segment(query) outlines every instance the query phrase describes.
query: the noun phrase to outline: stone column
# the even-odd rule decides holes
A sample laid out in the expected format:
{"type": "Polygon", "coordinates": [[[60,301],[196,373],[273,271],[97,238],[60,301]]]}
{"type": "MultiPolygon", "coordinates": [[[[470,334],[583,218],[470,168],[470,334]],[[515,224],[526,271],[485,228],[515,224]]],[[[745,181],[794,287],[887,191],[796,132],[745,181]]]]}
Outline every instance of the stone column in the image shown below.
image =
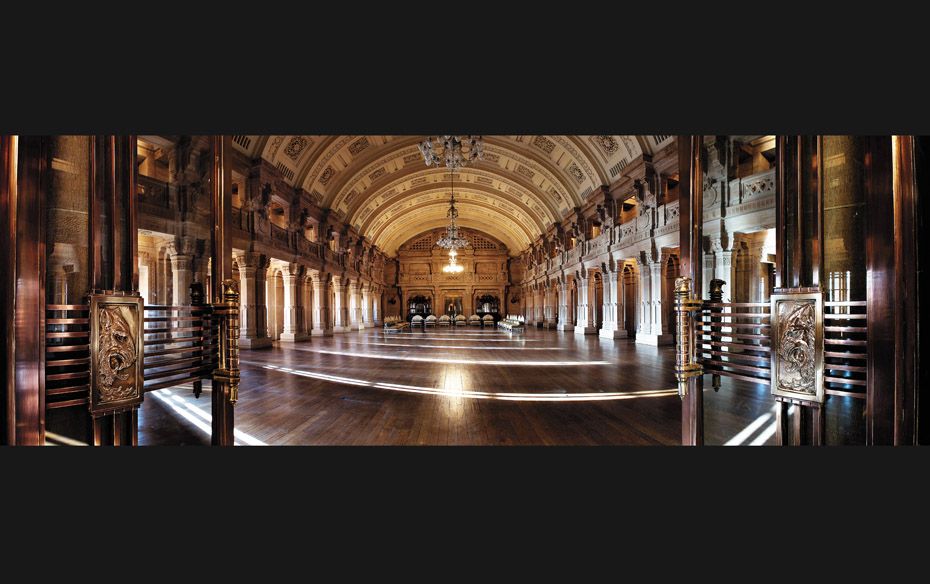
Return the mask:
{"type": "MultiPolygon", "coordinates": [[[[663,345],[672,343],[672,336],[667,329],[667,324],[663,325],[663,307],[662,303],[663,289],[666,284],[663,277],[662,268],[664,262],[660,259],[659,261],[651,261],[643,267],[644,271],[642,277],[644,281],[648,278],[649,282],[649,328],[642,334],[637,335],[636,342],[651,345],[663,345]]],[[[666,259],[667,255],[663,254],[661,258],[666,259]]]]}
{"type": "Polygon", "coordinates": [[[589,279],[586,275],[577,279],[578,287],[578,308],[577,312],[578,318],[574,328],[574,332],[581,335],[596,334],[597,331],[593,323],[593,319],[591,301],[589,297],[589,279]]]}
{"type": "Polygon", "coordinates": [[[291,263],[282,269],[282,273],[284,285],[284,327],[279,341],[291,343],[306,340],[307,336],[301,325],[301,315],[303,308],[300,303],[302,291],[303,267],[295,263],[291,263]]]}
{"type": "Polygon", "coordinates": [[[267,258],[260,254],[248,252],[235,257],[239,267],[240,281],[240,336],[239,345],[243,348],[260,348],[270,346],[271,342],[267,337],[259,315],[264,312],[264,276],[267,265],[267,258]]]}
{"type": "Polygon", "coordinates": [[[332,276],[332,283],[334,294],[334,304],[332,308],[334,316],[334,322],[333,333],[343,333],[350,330],[347,324],[345,305],[345,281],[339,276],[332,276]]]}
{"type": "Polygon", "coordinates": [[[762,302],[762,291],[760,287],[762,279],[762,262],[766,257],[764,245],[764,240],[756,238],[749,243],[748,260],[750,268],[749,279],[750,286],[749,295],[749,302],[762,302]]]}
{"type": "Polygon", "coordinates": [[[371,321],[374,326],[381,326],[381,300],[383,292],[380,288],[373,288],[371,295],[371,321]]]}
{"type": "Polygon", "coordinates": [[[651,289],[651,270],[648,263],[643,257],[637,258],[638,272],[639,299],[641,306],[639,327],[637,331],[636,342],[647,342],[641,339],[651,334],[651,316],[652,312],[651,289]]]}
{"type": "Polygon", "coordinates": [[[313,289],[312,300],[312,323],[311,336],[331,336],[333,332],[329,325],[328,312],[329,292],[326,280],[326,274],[322,274],[316,270],[310,270],[310,277],[313,289]]]}
{"type": "Polygon", "coordinates": [[[619,299],[619,283],[618,279],[620,272],[614,271],[614,273],[605,268],[602,273],[603,291],[603,309],[604,321],[599,333],[600,338],[606,338],[613,339],[626,337],[626,331],[621,328],[622,318],[619,313],[622,303],[619,299]]]}
{"type": "Polygon", "coordinates": [[[560,282],[561,303],[560,304],[560,318],[557,329],[561,331],[574,331],[574,307],[570,305],[571,299],[571,290],[569,278],[563,278],[560,282]]]}
{"type": "Polygon", "coordinates": [[[359,285],[357,280],[351,280],[347,288],[348,300],[348,331],[358,331],[360,327],[359,285]]]}
{"type": "Polygon", "coordinates": [[[701,299],[709,299],[709,291],[710,281],[715,277],[715,265],[714,248],[720,248],[720,239],[711,239],[711,252],[703,254],[702,271],[703,271],[702,284],[702,292],[701,299]]]}
{"type": "Polygon", "coordinates": [[[362,287],[361,296],[361,313],[360,328],[369,328],[373,327],[371,311],[371,296],[370,291],[371,287],[370,284],[366,284],[362,287]]]}
{"type": "Polygon", "coordinates": [[[189,289],[192,281],[192,256],[188,254],[183,253],[183,248],[170,243],[168,250],[170,259],[173,278],[173,294],[172,305],[179,306],[185,306],[190,305],[189,289]]]}
{"type": "MultiPolygon", "coordinates": [[[[734,281],[732,273],[732,247],[728,249],[724,249],[721,244],[720,240],[715,240],[712,244],[712,248],[714,252],[714,278],[723,280],[732,284],[734,281]]],[[[733,286],[730,286],[723,299],[723,302],[731,302],[733,286]]]]}
{"type": "Polygon", "coordinates": [[[312,283],[308,271],[305,267],[301,276],[300,297],[300,309],[301,313],[300,324],[300,330],[307,337],[311,335],[312,321],[312,283]]]}
{"type": "Polygon", "coordinates": [[[535,292],[531,286],[526,287],[524,296],[526,300],[524,309],[525,315],[525,322],[526,326],[533,326],[535,322],[535,314],[534,299],[535,292]]]}

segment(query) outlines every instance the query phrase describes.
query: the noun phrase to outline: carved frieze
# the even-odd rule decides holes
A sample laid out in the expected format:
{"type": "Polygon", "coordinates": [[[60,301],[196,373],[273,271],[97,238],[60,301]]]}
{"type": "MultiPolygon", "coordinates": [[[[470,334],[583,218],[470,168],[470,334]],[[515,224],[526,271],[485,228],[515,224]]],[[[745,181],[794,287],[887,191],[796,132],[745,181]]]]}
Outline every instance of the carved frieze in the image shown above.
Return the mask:
{"type": "Polygon", "coordinates": [[[822,293],[802,293],[776,294],[771,296],[771,386],[773,395],[803,399],[821,403],[824,399],[823,368],[823,336],[822,293]]]}
{"type": "Polygon", "coordinates": [[[138,296],[108,295],[90,295],[91,334],[90,338],[91,358],[90,411],[95,416],[115,411],[128,409],[141,403],[143,392],[142,341],[143,299],[138,296]]]}

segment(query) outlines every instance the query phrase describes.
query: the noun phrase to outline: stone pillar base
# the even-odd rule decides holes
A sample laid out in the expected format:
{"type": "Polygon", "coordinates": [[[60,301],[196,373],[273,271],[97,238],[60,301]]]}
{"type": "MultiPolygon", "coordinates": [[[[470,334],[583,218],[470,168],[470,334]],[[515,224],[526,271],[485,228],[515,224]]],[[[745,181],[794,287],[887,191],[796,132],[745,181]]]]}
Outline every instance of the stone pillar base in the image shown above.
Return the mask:
{"type": "Polygon", "coordinates": [[[556,330],[563,331],[574,331],[575,327],[576,326],[572,323],[560,323],[556,326],[556,330]]]}
{"type": "Polygon", "coordinates": [[[597,334],[597,329],[592,326],[587,326],[575,325],[574,330],[575,334],[584,335],[590,335],[597,334]]]}
{"type": "Polygon", "coordinates": [[[546,329],[557,330],[558,325],[554,322],[546,322],[542,327],[546,329]]]}
{"type": "Polygon", "coordinates": [[[656,346],[673,344],[673,335],[668,334],[637,333],[635,340],[636,343],[656,346]]]}
{"type": "Polygon", "coordinates": [[[334,332],[330,329],[320,329],[311,329],[311,336],[332,336],[334,332]]]}
{"type": "Polygon", "coordinates": [[[346,333],[351,331],[351,329],[347,326],[334,326],[332,330],[333,333],[346,333]]]}
{"type": "Polygon", "coordinates": [[[278,342],[291,343],[309,340],[309,336],[305,333],[282,333],[278,342]]]}
{"type": "Polygon", "coordinates": [[[354,331],[359,331],[360,329],[359,325],[357,324],[350,324],[346,329],[351,332],[354,331]]]}
{"type": "Polygon", "coordinates": [[[239,347],[249,349],[258,349],[270,347],[272,346],[272,340],[266,337],[258,338],[253,338],[241,337],[239,340],[239,347]]]}
{"type": "Polygon", "coordinates": [[[627,338],[627,330],[610,330],[602,328],[599,332],[599,337],[604,338],[612,339],[627,338]]]}

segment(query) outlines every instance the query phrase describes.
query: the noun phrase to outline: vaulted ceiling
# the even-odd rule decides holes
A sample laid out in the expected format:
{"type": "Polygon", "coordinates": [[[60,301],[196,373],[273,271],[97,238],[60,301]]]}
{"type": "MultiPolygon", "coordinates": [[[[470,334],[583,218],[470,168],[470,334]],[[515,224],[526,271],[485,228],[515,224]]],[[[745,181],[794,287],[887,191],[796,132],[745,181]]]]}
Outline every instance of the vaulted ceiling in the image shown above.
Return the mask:
{"type": "MultiPolygon", "coordinates": [[[[331,208],[387,255],[394,255],[398,246],[415,235],[445,225],[451,184],[448,168],[426,167],[417,145],[425,136],[277,136],[233,136],[234,146],[252,159],[260,156],[279,169],[289,184],[304,188],[322,207],[331,208]]],[[[485,232],[505,244],[514,256],[527,248],[541,233],[567,215],[601,185],[611,184],[628,164],[643,153],[650,154],[667,143],[673,136],[485,136],[484,160],[458,170],[454,181],[460,225],[485,232]]]]}

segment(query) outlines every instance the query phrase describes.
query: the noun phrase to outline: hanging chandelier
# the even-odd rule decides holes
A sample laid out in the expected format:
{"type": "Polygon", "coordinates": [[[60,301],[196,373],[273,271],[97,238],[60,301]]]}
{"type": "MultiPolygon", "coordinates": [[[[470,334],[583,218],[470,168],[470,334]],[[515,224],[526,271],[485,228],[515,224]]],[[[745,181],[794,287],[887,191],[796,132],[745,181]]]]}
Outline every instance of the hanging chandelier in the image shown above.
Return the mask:
{"type": "Polygon", "coordinates": [[[445,135],[447,136],[430,136],[418,146],[427,166],[445,164],[445,166],[453,170],[483,158],[483,144],[482,137],[469,135],[459,136],[445,135]]]}
{"type": "Polygon", "coordinates": [[[443,266],[442,271],[445,273],[460,273],[464,270],[464,266],[456,263],[456,258],[457,254],[454,248],[451,248],[449,254],[449,262],[447,265],[443,266]]]}
{"type": "Polygon", "coordinates": [[[456,220],[458,216],[458,211],[455,206],[454,191],[454,173],[450,170],[450,178],[452,185],[450,200],[450,206],[447,212],[447,216],[450,222],[446,230],[446,234],[437,241],[436,245],[442,248],[451,249],[450,254],[457,248],[467,247],[469,243],[467,239],[459,235],[456,220]]]}

